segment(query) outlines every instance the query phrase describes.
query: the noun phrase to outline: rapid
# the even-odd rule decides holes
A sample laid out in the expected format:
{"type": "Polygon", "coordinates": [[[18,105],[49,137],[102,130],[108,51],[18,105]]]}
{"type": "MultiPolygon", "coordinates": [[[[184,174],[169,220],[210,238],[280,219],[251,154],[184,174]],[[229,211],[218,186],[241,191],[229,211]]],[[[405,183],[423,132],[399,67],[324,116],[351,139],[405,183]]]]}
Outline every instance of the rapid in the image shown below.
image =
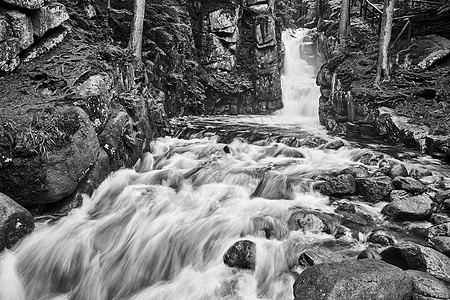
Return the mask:
{"type": "MultiPolygon", "coordinates": [[[[317,122],[318,89],[314,82],[315,67],[302,58],[302,47],[308,46],[304,32],[284,33],[287,60],[283,77],[284,110],[272,116],[233,116],[176,119],[175,136],[157,139],[133,168],[119,170],[110,175],[91,196],[84,195],[82,206],[54,223],[43,223],[31,234],[10,250],[5,250],[0,259],[0,300],[45,300],[55,299],[91,300],[124,299],[134,300],[181,299],[293,299],[293,285],[296,275],[304,269],[298,255],[308,249],[319,249],[354,258],[365,247],[366,236],[340,224],[336,209],[347,201],[326,196],[313,188],[318,181],[317,176],[341,171],[349,167],[362,165],[361,159],[373,150],[329,135],[317,122]],[[239,240],[250,240],[256,244],[255,270],[242,270],[228,267],[222,260],[227,249],[239,240]],[[328,230],[320,231],[299,225],[299,216],[306,213],[323,216],[331,220],[328,230]],[[343,141],[343,146],[336,150],[330,145],[343,141]]],[[[379,227],[388,226],[380,212],[383,203],[372,205],[362,202],[352,202],[379,227]]],[[[407,168],[421,162],[410,161],[407,168]]],[[[377,166],[368,166],[374,172],[377,166]]]]}

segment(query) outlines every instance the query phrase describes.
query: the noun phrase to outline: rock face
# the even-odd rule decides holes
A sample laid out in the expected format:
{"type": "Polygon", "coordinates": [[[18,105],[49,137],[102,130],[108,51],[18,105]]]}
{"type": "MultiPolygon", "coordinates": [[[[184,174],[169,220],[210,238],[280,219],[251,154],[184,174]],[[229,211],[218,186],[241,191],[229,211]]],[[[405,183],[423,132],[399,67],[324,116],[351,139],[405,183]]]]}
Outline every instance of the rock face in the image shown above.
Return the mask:
{"type": "Polygon", "coordinates": [[[226,265],[233,268],[246,269],[255,270],[256,252],[256,246],[254,242],[246,240],[242,240],[237,242],[230,247],[224,255],[223,260],[226,265]]]}
{"type": "Polygon", "coordinates": [[[407,300],[411,299],[412,287],[412,280],[403,270],[379,260],[367,259],[360,260],[347,260],[336,263],[329,263],[316,265],[307,269],[300,274],[294,284],[294,292],[295,300],[338,300],[342,299],[351,300],[365,300],[386,299],[407,300]]]}
{"type": "Polygon", "coordinates": [[[12,246],[16,243],[23,237],[29,233],[34,229],[34,220],[32,216],[29,212],[7,196],[1,193],[0,194],[0,250],[1,252],[4,248],[8,248],[12,246]]]}
{"type": "MultiPolygon", "coordinates": [[[[36,41],[35,48],[41,44],[40,38],[49,30],[58,26],[69,18],[64,5],[55,2],[49,3],[43,0],[7,0],[5,1],[9,6],[4,9],[0,3],[0,73],[10,72],[19,66],[21,61],[19,54],[30,47],[36,41]],[[21,10],[26,8],[26,12],[21,10]]],[[[50,47],[47,40],[46,52],[61,41],[56,39],[50,47]]]]}
{"type": "Polygon", "coordinates": [[[443,281],[450,282],[450,258],[439,252],[428,247],[424,247],[414,243],[409,242],[407,243],[402,243],[388,248],[381,252],[381,255],[384,261],[397,266],[405,270],[411,269],[426,272],[443,281]]]}

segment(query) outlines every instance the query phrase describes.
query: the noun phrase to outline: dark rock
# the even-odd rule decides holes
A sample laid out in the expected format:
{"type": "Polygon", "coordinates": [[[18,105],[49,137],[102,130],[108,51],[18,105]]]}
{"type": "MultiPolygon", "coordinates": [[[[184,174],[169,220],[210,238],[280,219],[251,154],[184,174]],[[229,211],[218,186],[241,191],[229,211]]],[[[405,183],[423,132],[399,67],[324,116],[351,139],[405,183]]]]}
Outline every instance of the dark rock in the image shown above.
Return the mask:
{"type": "Polygon", "coordinates": [[[409,176],[415,178],[415,179],[419,179],[426,176],[430,176],[432,175],[431,171],[430,171],[424,167],[415,167],[411,169],[409,173],[409,176]]]}
{"type": "Polygon", "coordinates": [[[405,270],[411,269],[426,272],[439,279],[450,282],[450,258],[439,252],[431,248],[422,246],[411,242],[405,242],[388,248],[381,252],[384,261],[399,267],[405,270]]]}
{"type": "MultiPolygon", "coordinates": [[[[381,159],[383,159],[383,155],[378,153],[370,152],[369,152],[362,155],[361,156],[357,161],[369,166],[374,166],[378,165],[381,159]]],[[[358,125],[357,125],[358,127],[360,126],[358,125]]]]}
{"type": "Polygon", "coordinates": [[[427,273],[415,270],[407,270],[406,272],[413,280],[413,300],[441,300],[450,299],[450,290],[447,285],[433,276],[427,273]]]}
{"type": "Polygon", "coordinates": [[[440,191],[436,194],[435,198],[435,202],[440,203],[444,202],[446,200],[450,199],[450,190],[446,190],[444,191],[440,191]]]}
{"type": "Polygon", "coordinates": [[[365,201],[370,202],[376,203],[382,201],[388,201],[390,196],[391,191],[394,189],[391,178],[387,176],[377,176],[379,177],[361,178],[356,178],[356,191],[358,195],[362,196],[365,201]]]}
{"type": "Polygon", "coordinates": [[[22,238],[26,235],[30,233],[34,228],[34,219],[28,210],[24,208],[7,196],[1,193],[0,194],[0,252],[5,248],[10,248],[22,238]]]}
{"type": "Polygon", "coordinates": [[[374,259],[381,260],[382,258],[379,252],[376,250],[372,248],[367,248],[358,254],[357,259],[374,259]]]}
{"type": "Polygon", "coordinates": [[[450,222],[446,222],[436,225],[432,226],[427,229],[427,234],[428,238],[432,238],[438,236],[450,236],[450,222]]]}
{"type": "Polygon", "coordinates": [[[325,195],[329,195],[333,196],[351,194],[355,192],[356,188],[356,184],[355,180],[353,176],[348,174],[343,174],[335,176],[324,175],[316,177],[315,180],[321,180],[314,184],[314,189],[320,192],[325,195]]]}
{"type": "Polygon", "coordinates": [[[433,248],[442,253],[450,257],[450,236],[439,236],[432,238],[429,242],[432,246],[433,248]]]}
{"type": "Polygon", "coordinates": [[[275,21],[273,17],[269,15],[261,15],[256,18],[255,23],[255,36],[258,49],[259,48],[272,47],[276,45],[276,44],[275,21]]]}
{"type": "Polygon", "coordinates": [[[306,233],[319,233],[324,232],[330,234],[334,234],[335,231],[339,224],[338,216],[335,217],[321,212],[315,211],[305,211],[301,210],[293,213],[289,218],[288,225],[289,230],[301,230],[306,233]]]}
{"type": "Polygon", "coordinates": [[[353,176],[355,178],[363,178],[370,177],[370,175],[368,171],[365,167],[361,166],[352,166],[347,168],[342,171],[343,174],[349,174],[353,176]]]}
{"type": "Polygon", "coordinates": [[[311,267],[302,272],[297,278],[294,284],[294,294],[295,300],[320,300],[324,299],[331,300],[370,300],[383,299],[410,300],[412,291],[412,280],[407,273],[396,267],[388,264],[380,260],[368,259],[361,260],[345,260],[341,262],[320,264],[311,267]]]}
{"type": "Polygon", "coordinates": [[[397,240],[393,234],[387,231],[383,230],[376,230],[372,232],[371,232],[367,239],[367,241],[372,243],[379,244],[385,246],[391,246],[397,244],[397,240]]]}
{"type": "Polygon", "coordinates": [[[226,265],[233,268],[255,270],[256,252],[256,246],[254,242],[247,240],[241,240],[232,245],[226,252],[223,257],[223,260],[226,265]]]}
{"type": "Polygon", "coordinates": [[[347,258],[343,255],[338,253],[333,250],[328,249],[319,247],[309,249],[300,254],[298,261],[300,266],[310,266],[317,265],[323,263],[339,262],[347,258]]]}
{"type": "Polygon", "coordinates": [[[446,213],[433,213],[430,217],[430,222],[434,224],[437,224],[450,223],[450,214],[446,213]]]}
{"type": "Polygon", "coordinates": [[[316,84],[319,86],[324,87],[331,88],[332,78],[332,76],[330,71],[328,68],[328,64],[323,64],[316,78],[316,84]]]}
{"type": "Polygon", "coordinates": [[[428,195],[417,195],[394,200],[383,208],[381,212],[385,215],[395,220],[424,220],[428,218],[432,212],[432,206],[433,202],[428,195]]]}
{"type": "Polygon", "coordinates": [[[378,166],[380,171],[391,178],[394,178],[398,176],[408,176],[408,172],[405,166],[401,163],[391,160],[384,159],[379,162],[378,166]]]}
{"type": "Polygon", "coordinates": [[[399,189],[400,189],[404,190],[414,195],[417,195],[422,193],[425,192],[426,188],[421,182],[411,177],[406,177],[398,176],[393,179],[393,185],[399,189]]]}

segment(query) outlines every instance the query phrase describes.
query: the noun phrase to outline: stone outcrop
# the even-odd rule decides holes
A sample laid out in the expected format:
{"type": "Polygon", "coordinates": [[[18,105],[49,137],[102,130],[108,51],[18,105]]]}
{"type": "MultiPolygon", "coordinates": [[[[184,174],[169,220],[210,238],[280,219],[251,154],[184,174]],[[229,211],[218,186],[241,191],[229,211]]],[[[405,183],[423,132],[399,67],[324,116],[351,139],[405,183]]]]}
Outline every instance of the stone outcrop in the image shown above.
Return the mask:
{"type": "MultiPolygon", "coordinates": [[[[35,44],[35,47],[40,47],[41,39],[49,30],[59,26],[64,22],[70,18],[64,5],[54,2],[50,3],[42,0],[6,0],[8,6],[4,8],[0,3],[0,73],[10,72],[17,68],[21,61],[19,55],[27,50],[31,45],[35,44]]],[[[61,41],[55,38],[55,42],[49,44],[47,40],[46,51],[61,41]]]]}

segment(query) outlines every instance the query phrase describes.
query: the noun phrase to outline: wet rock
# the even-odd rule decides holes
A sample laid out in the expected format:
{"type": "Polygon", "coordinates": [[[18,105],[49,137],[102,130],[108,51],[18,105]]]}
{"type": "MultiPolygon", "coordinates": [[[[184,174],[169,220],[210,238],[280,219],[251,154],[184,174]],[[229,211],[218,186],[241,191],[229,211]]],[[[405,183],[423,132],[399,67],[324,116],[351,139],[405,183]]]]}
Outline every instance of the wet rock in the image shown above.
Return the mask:
{"type": "Polygon", "coordinates": [[[38,9],[44,6],[47,1],[43,0],[4,0],[6,3],[22,8],[33,10],[38,9]]]}
{"type": "Polygon", "coordinates": [[[28,210],[27,210],[21,206],[5,194],[0,193],[0,252],[5,248],[10,248],[22,238],[26,235],[30,233],[34,228],[34,219],[28,210]]]}
{"type": "Polygon", "coordinates": [[[439,236],[432,238],[429,242],[434,249],[450,257],[450,236],[439,236]]]}
{"type": "Polygon", "coordinates": [[[372,232],[371,232],[367,239],[367,241],[375,244],[379,244],[385,246],[391,246],[397,244],[397,240],[393,234],[387,231],[383,230],[376,230],[372,232]]]}
{"type": "Polygon", "coordinates": [[[323,263],[339,262],[347,258],[343,255],[338,253],[333,250],[325,249],[327,248],[315,247],[317,248],[309,249],[300,254],[298,261],[300,266],[310,266],[317,265],[323,263]]]}
{"type": "Polygon", "coordinates": [[[358,254],[357,259],[374,259],[381,260],[382,258],[380,254],[376,249],[372,248],[367,248],[358,254]]]}
{"type": "Polygon", "coordinates": [[[420,167],[415,167],[410,170],[409,175],[411,177],[418,179],[422,178],[426,176],[430,176],[433,174],[427,168],[418,166],[420,167]]]}
{"type": "Polygon", "coordinates": [[[289,218],[288,223],[288,228],[291,230],[301,230],[306,233],[319,233],[323,232],[333,234],[339,224],[337,217],[333,217],[324,213],[316,211],[297,211],[292,214],[289,218]]]}
{"type": "Polygon", "coordinates": [[[393,190],[390,194],[390,201],[392,202],[398,200],[399,200],[413,196],[411,194],[403,190],[393,190]]]}
{"type": "Polygon", "coordinates": [[[363,154],[357,161],[369,166],[375,166],[379,164],[380,160],[384,159],[383,158],[383,155],[379,153],[372,152],[368,152],[368,153],[363,154]]]}
{"type": "Polygon", "coordinates": [[[42,7],[35,11],[33,11],[32,20],[34,35],[41,37],[49,30],[56,27],[60,25],[65,21],[69,19],[69,16],[64,5],[56,2],[53,2],[43,7],[42,7]]]}
{"type": "Polygon", "coordinates": [[[450,223],[450,214],[446,213],[433,213],[430,217],[430,222],[434,224],[437,224],[450,223]]]}
{"type": "Polygon", "coordinates": [[[294,284],[294,294],[295,300],[313,300],[317,299],[340,300],[366,300],[385,299],[410,300],[412,292],[412,280],[403,270],[379,260],[369,259],[363,259],[361,260],[345,260],[341,262],[320,264],[311,267],[302,272],[297,278],[294,284]]]}
{"type": "Polygon", "coordinates": [[[411,242],[405,242],[388,248],[381,252],[384,261],[401,268],[405,270],[411,269],[426,272],[439,279],[450,282],[450,258],[439,252],[431,248],[422,246],[411,242]]]}
{"type": "Polygon", "coordinates": [[[446,222],[436,225],[432,226],[427,229],[427,234],[428,238],[432,238],[438,236],[450,236],[450,222],[446,222]]]}
{"type": "Polygon", "coordinates": [[[450,290],[446,284],[427,273],[415,270],[407,270],[406,272],[413,280],[413,300],[441,300],[450,299],[450,290]]]}
{"type": "Polygon", "coordinates": [[[356,189],[356,184],[355,180],[353,176],[348,174],[342,174],[337,176],[325,175],[319,176],[314,179],[319,181],[314,184],[314,189],[320,192],[325,195],[335,196],[342,195],[353,194],[356,189]]]}
{"type": "Polygon", "coordinates": [[[347,168],[342,171],[343,174],[349,174],[353,176],[355,178],[365,178],[370,177],[370,174],[366,168],[362,166],[352,166],[347,168]]]}
{"type": "Polygon", "coordinates": [[[226,265],[233,268],[255,270],[256,250],[256,246],[254,242],[247,240],[241,240],[232,245],[226,252],[223,257],[223,260],[226,265]]]}
{"type": "Polygon", "coordinates": [[[332,76],[330,71],[328,67],[328,64],[323,64],[325,65],[322,65],[320,70],[319,71],[316,78],[316,83],[317,85],[322,87],[326,87],[330,88],[331,86],[332,80],[332,76]]]}
{"type": "Polygon", "coordinates": [[[419,181],[425,185],[429,185],[434,184],[439,182],[444,178],[441,176],[435,175],[437,176],[425,176],[418,179],[419,181]]]}
{"type": "Polygon", "coordinates": [[[378,177],[362,178],[356,178],[356,190],[357,194],[363,197],[364,201],[376,203],[382,201],[388,201],[390,196],[391,191],[394,189],[391,178],[387,176],[376,176],[378,177]]]}
{"type": "Polygon", "coordinates": [[[287,199],[291,200],[294,199],[293,182],[286,177],[285,175],[270,171],[265,173],[262,179],[252,194],[252,197],[260,197],[268,199],[287,199]]]}
{"type": "Polygon", "coordinates": [[[334,140],[329,142],[323,146],[323,149],[329,149],[336,150],[344,146],[345,144],[342,140],[338,139],[340,140],[334,140]]]}
{"type": "Polygon", "coordinates": [[[393,179],[393,182],[394,186],[398,188],[406,191],[414,195],[417,195],[422,193],[425,192],[426,188],[421,182],[411,177],[406,177],[398,176],[393,179]]]}
{"type": "Polygon", "coordinates": [[[433,202],[429,196],[424,194],[422,195],[413,196],[409,196],[402,198],[396,199],[384,207],[381,212],[385,215],[395,220],[424,220],[428,218],[432,212],[432,206],[433,202]]]}
{"type": "MultiPolygon", "coordinates": [[[[34,41],[33,34],[33,28],[31,20],[26,14],[18,11],[8,11],[4,14],[9,20],[9,22],[11,29],[10,37],[18,39],[20,49],[25,49],[32,45],[34,41]]],[[[0,14],[1,16],[1,11],[0,14]]]]}
{"type": "Polygon", "coordinates": [[[252,218],[252,222],[255,230],[264,232],[264,236],[269,239],[274,238],[280,240],[285,238],[289,235],[289,231],[286,224],[280,220],[277,219],[270,216],[257,216],[252,218]]]}
{"type": "Polygon", "coordinates": [[[442,203],[447,200],[450,199],[450,190],[446,190],[444,191],[440,191],[436,194],[435,198],[435,202],[440,203],[442,203]]]}
{"type": "Polygon", "coordinates": [[[380,161],[378,165],[379,171],[383,173],[391,178],[394,178],[398,176],[408,176],[408,172],[406,168],[402,163],[396,162],[392,160],[390,160],[384,159],[380,161]]]}

